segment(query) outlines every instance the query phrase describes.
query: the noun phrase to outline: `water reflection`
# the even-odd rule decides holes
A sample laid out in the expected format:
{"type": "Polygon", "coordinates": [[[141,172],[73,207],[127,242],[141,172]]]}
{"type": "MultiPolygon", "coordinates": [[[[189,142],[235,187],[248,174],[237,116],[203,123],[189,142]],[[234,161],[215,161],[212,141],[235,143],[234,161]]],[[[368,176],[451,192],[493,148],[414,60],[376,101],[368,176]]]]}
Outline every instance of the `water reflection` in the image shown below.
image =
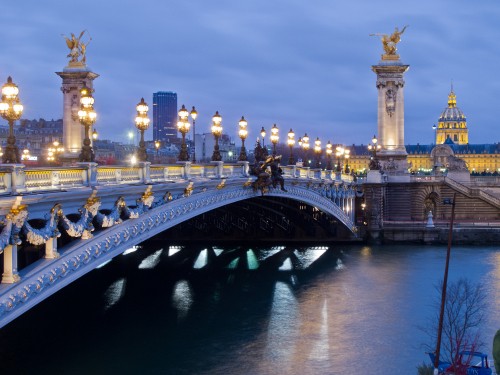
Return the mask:
{"type": "Polygon", "coordinates": [[[105,311],[120,301],[121,298],[125,295],[125,291],[126,281],[123,277],[110,285],[108,289],[104,292],[105,304],[105,311]]]}
{"type": "MultiPolygon", "coordinates": [[[[285,364],[293,362],[293,355],[295,354],[294,347],[297,337],[297,324],[298,320],[297,301],[289,285],[283,282],[278,281],[274,286],[272,306],[269,322],[266,331],[266,344],[264,352],[265,358],[263,363],[267,365],[275,363],[285,364]]],[[[289,366],[281,367],[284,374],[289,373],[289,366]]],[[[270,371],[272,369],[267,369],[266,372],[270,371]]]]}
{"type": "MultiPolygon", "coordinates": [[[[110,266],[88,274],[2,329],[0,333],[0,367],[20,373],[122,373],[267,375],[272,374],[414,374],[416,365],[427,359],[421,346],[427,339],[417,326],[425,325],[430,314],[435,284],[441,279],[446,253],[446,247],[393,246],[379,247],[337,245],[320,247],[277,246],[273,247],[174,246],[166,243],[156,247],[143,247],[129,256],[117,257],[110,266]],[[30,353],[30,361],[25,361],[26,342],[37,342],[41,336],[50,341],[30,353]],[[81,361],[78,354],[83,352],[93,361],[81,361]],[[71,336],[57,327],[71,327],[71,336]],[[57,346],[58,356],[51,355],[57,346]],[[71,345],[60,345],[69,340],[71,345]]],[[[500,325],[500,252],[495,248],[457,248],[453,249],[449,282],[462,276],[485,283],[490,293],[487,324],[481,329],[488,344],[500,325]]],[[[485,350],[491,355],[491,343],[485,350]]]]}
{"type": "Polygon", "coordinates": [[[174,287],[174,291],[172,297],[172,305],[177,311],[177,318],[180,320],[184,319],[187,315],[193,302],[192,291],[189,282],[185,280],[179,280],[174,287]]]}
{"type": "Polygon", "coordinates": [[[160,249],[149,256],[142,261],[139,266],[139,269],[151,269],[155,268],[158,264],[160,260],[160,257],[164,249],[160,249]]]}

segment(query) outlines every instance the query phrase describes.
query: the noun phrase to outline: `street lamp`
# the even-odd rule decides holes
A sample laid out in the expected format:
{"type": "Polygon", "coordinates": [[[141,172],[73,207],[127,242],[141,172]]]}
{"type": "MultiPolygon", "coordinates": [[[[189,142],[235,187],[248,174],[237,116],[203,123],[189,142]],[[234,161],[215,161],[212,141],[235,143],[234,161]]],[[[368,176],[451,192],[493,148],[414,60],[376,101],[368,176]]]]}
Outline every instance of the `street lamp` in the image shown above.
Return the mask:
{"type": "Polygon", "coordinates": [[[154,143],[156,151],[156,157],[157,161],[156,161],[158,164],[159,160],[159,149],[161,144],[159,140],[156,140],[154,143]]]}
{"type": "Polygon", "coordinates": [[[52,147],[48,147],[47,161],[52,162],[56,162],[58,158],[58,155],[64,152],[64,148],[61,146],[60,148],[60,144],[57,140],[52,143],[52,147]]]}
{"type": "Polygon", "coordinates": [[[308,151],[310,146],[309,142],[309,138],[306,132],[305,134],[302,138],[302,147],[304,151],[306,162],[306,166],[310,166],[309,163],[310,165],[308,158],[308,151]]]}
{"type": "Polygon", "coordinates": [[[270,139],[273,145],[273,156],[276,156],[276,144],[278,143],[279,139],[279,134],[278,136],[279,130],[276,125],[275,123],[271,129],[271,134],[270,139]]]}
{"type": "MultiPolygon", "coordinates": [[[[262,127],[260,132],[262,140],[262,146],[264,149],[265,145],[265,140],[266,132],[264,128],[265,127],[262,127]]],[[[267,151],[266,154],[267,156],[267,151]]]]}
{"type": "Polygon", "coordinates": [[[189,156],[187,150],[187,146],[185,140],[185,135],[189,132],[190,126],[188,119],[189,114],[187,110],[183,104],[178,113],[179,119],[177,125],[178,131],[182,134],[182,138],[181,149],[178,158],[179,161],[189,161],[189,156]]]}
{"type": "Polygon", "coordinates": [[[135,121],[136,128],[140,131],[140,138],[138,151],[137,156],[137,160],[141,162],[147,161],[147,153],[144,138],[144,131],[148,129],[149,127],[150,120],[147,115],[149,107],[142,97],[141,100],[136,106],[137,114],[135,121]]]}
{"type": "Polygon", "coordinates": [[[288,162],[289,165],[293,165],[295,164],[295,160],[293,156],[293,149],[295,142],[295,138],[294,140],[295,134],[291,128],[290,131],[288,133],[288,137],[287,142],[290,149],[290,154],[288,162]]]}
{"type": "Polygon", "coordinates": [[[195,163],[196,163],[196,158],[195,151],[196,153],[195,142],[196,138],[195,129],[195,121],[198,115],[197,111],[196,111],[194,106],[192,106],[192,111],[191,109],[190,115],[193,120],[193,153],[192,162],[195,163]]]}
{"type": "Polygon", "coordinates": [[[214,161],[220,161],[222,160],[221,155],[219,149],[219,144],[218,142],[219,138],[222,134],[222,127],[221,123],[222,119],[218,112],[217,110],[215,114],[212,118],[212,125],[211,129],[213,136],[214,134],[215,142],[213,154],[211,160],[214,161]]]}
{"type": "Polygon", "coordinates": [[[345,173],[348,174],[350,173],[350,170],[348,162],[350,155],[350,149],[346,148],[344,151],[345,164],[345,173]]]}
{"type": "Polygon", "coordinates": [[[17,147],[13,129],[14,121],[18,120],[21,116],[23,111],[23,107],[18,98],[19,88],[12,82],[12,78],[8,76],[7,83],[2,86],[2,95],[0,105],[0,113],[1,117],[8,121],[9,127],[9,134],[7,140],[7,145],[4,153],[2,157],[2,163],[20,163],[19,152],[17,147]]]}
{"type": "Polygon", "coordinates": [[[21,160],[29,160],[31,156],[30,153],[29,149],[25,148],[23,151],[22,155],[21,156],[21,160]]]}
{"type": "Polygon", "coordinates": [[[327,170],[332,170],[331,161],[331,156],[333,152],[332,145],[329,139],[326,145],[327,163],[327,170]]]}
{"type": "Polygon", "coordinates": [[[316,156],[316,168],[320,168],[321,147],[321,142],[318,136],[316,140],[315,139],[315,144],[314,149],[316,156]]]}
{"type": "Polygon", "coordinates": [[[80,109],[78,113],[80,123],[84,126],[85,130],[85,136],[79,158],[80,162],[93,162],[95,158],[94,152],[91,146],[90,135],[90,127],[95,123],[96,119],[96,113],[93,108],[94,100],[92,96],[93,90],[85,86],[85,81],[80,91],[80,109]]]}
{"type": "Polygon", "coordinates": [[[341,157],[343,157],[345,151],[343,147],[339,145],[336,148],[337,163],[336,172],[340,173],[342,172],[341,157]]]}
{"type": "Polygon", "coordinates": [[[369,169],[372,170],[380,170],[380,163],[378,162],[377,155],[377,151],[381,149],[381,148],[380,144],[377,144],[377,137],[374,135],[371,141],[371,144],[368,145],[368,149],[372,154],[372,156],[369,165],[369,169]]]}
{"type": "Polygon", "coordinates": [[[247,156],[245,147],[244,142],[248,135],[247,127],[248,123],[244,118],[243,115],[239,122],[239,130],[238,134],[242,141],[242,145],[239,158],[238,160],[241,161],[247,161],[247,156]]]}
{"type": "Polygon", "coordinates": [[[95,140],[97,140],[98,136],[98,133],[96,129],[93,129],[92,135],[92,139],[95,140]]]}

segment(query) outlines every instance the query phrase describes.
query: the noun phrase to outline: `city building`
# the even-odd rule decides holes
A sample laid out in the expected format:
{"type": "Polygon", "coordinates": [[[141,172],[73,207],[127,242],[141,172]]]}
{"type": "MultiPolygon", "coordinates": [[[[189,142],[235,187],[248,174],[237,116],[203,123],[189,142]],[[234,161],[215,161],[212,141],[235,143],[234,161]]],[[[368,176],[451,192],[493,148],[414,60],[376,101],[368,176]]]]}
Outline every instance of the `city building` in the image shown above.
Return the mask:
{"type": "Polygon", "coordinates": [[[175,92],[167,91],[160,91],[153,94],[153,139],[158,140],[164,144],[169,143],[175,143],[177,140],[177,95],[175,92]]]}
{"type": "MultiPolygon", "coordinates": [[[[456,96],[452,88],[448,98],[448,104],[438,118],[438,124],[434,128],[435,143],[428,145],[405,145],[409,169],[412,173],[430,173],[437,168],[445,170],[447,157],[452,155],[464,160],[469,171],[474,174],[500,174],[500,143],[480,144],[469,144],[469,131],[465,114],[457,105],[456,96]]],[[[356,146],[352,145],[349,163],[352,169],[360,174],[367,171],[370,158],[370,154],[366,146],[356,146]]]]}

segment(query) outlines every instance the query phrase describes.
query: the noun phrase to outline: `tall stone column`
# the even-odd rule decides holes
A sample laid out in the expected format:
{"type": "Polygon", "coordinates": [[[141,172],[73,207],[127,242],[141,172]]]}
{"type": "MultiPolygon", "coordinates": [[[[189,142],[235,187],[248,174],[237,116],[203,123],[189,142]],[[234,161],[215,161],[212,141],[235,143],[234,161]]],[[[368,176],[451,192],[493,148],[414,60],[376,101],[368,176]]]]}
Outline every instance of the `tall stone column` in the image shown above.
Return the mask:
{"type": "Polygon", "coordinates": [[[396,52],[396,44],[400,41],[400,37],[406,28],[401,31],[397,30],[391,35],[382,35],[382,42],[385,52],[377,65],[372,66],[372,70],[376,73],[377,77],[376,85],[378,92],[378,143],[382,147],[377,153],[378,158],[381,162],[382,170],[389,175],[407,175],[408,166],[407,159],[407,154],[404,139],[404,73],[409,69],[409,65],[404,64],[396,52]]]}
{"type": "Polygon", "coordinates": [[[78,117],[78,112],[80,108],[80,90],[84,84],[91,89],[93,88],[93,80],[99,76],[84,65],[80,67],[71,67],[71,63],[69,67],[64,68],[63,72],[56,72],[63,80],[61,90],[63,93],[63,146],[65,150],[64,157],[77,160],[82,147],[83,140],[85,137],[84,132],[84,128],[81,124],[78,117]]]}
{"type": "Polygon", "coordinates": [[[62,72],[55,72],[62,78],[63,106],[63,146],[65,151],[63,158],[69,161],[77,161],[80,153],[85,136],[84,132],[84,128],[79,121],[78,112],[80,109],[80,91],[84,84],[90,89],[93,90],[93,80],[99,76],[90,69],[86,64],[86,55],[87,47],[91,40],[89,35],[88,40],[85,44],[84,40],[85,30],[78,35],[71,33],[71,37],[65,37],[69,53],[67,56],[70,60],[62,72]]]}

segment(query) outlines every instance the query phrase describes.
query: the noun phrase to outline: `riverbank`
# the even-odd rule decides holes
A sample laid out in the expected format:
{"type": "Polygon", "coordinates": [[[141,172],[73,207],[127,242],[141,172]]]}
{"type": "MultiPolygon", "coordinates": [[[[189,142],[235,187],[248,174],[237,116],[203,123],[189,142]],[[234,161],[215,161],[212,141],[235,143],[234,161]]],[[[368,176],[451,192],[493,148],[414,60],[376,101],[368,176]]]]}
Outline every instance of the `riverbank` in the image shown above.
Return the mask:
{"type": "MultiPolygon", "coordinates": [[[[379,230],[368,230],[365,237],[368,242],[372,242],[388,244],[393,243],[441,244],[448,244],[449,228],[445,226],[439,227],[428,228],[421,225],[401,224],[396,225],[389,225],[379,230]]],[[[452,243],[456,245],[489,245],[500,244],[500,227],[484,226],[462,226],[460,225],[453,228],[452,243]]]]}

